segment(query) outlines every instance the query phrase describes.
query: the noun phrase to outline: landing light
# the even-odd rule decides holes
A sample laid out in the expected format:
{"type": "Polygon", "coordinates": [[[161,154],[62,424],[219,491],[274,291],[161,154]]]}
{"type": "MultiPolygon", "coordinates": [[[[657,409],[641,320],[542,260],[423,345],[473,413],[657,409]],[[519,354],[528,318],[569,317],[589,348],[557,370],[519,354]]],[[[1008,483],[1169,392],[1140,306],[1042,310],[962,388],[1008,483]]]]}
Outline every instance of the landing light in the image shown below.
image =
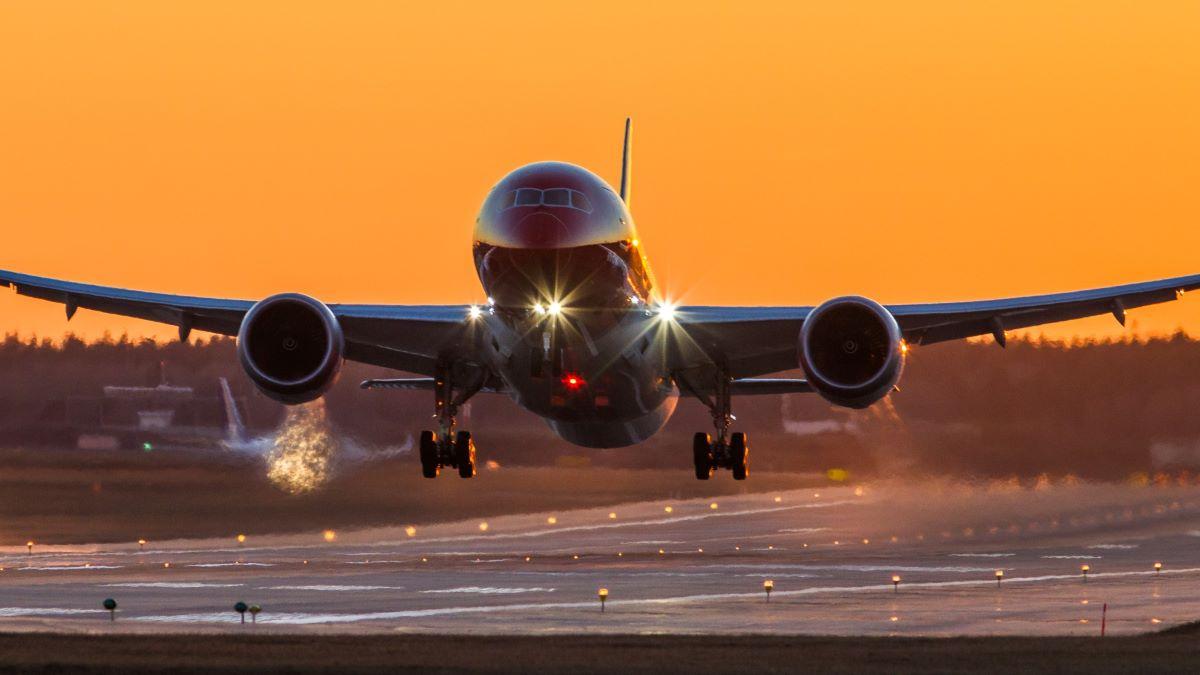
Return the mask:
{"type": "Polygon", "coordinates": [[[669,302],[662,302],[655,310],[660,320],[667,321],[674,321],[676,310],[676,304],[669,302]]]}
{"type": "Polygon", "coordinates": [[[539,315],[546,315],[546,309],[539,303],[534,303],[533,308],[534,312],[539,315]]]}
{"type": "Polygon", "coordinates": [[[562,311],[562,307],[561,303],[557,301],[553,301],[548,305],[547,311],[550,315],[555,316],[559,315],[562,311]]]}
{"type": "Polygon", "coordinates": [[[472,320],[476,320],[480,318],[482,314],[482,309],[475,305],[471,305],[468,310],[468,317],[472,320]]]}

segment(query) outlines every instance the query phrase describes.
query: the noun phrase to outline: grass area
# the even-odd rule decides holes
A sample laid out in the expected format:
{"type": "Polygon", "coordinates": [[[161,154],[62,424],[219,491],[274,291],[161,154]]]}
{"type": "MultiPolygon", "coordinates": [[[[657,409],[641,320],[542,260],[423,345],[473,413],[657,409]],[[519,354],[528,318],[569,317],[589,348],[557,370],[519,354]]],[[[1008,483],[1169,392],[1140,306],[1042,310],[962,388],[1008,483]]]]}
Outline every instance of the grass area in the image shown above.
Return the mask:
{"type": "Polygon", "coordinates": [[[394,636],[232,635],[110,635],[0,634],[0,667],[6,672],[34,673],[69,672],[104,674],[168,671],[175,673],[346,673],[466,672],[477,673],[570,672],[576,675],[591,673],[767,673],[778,672],[867,673],[969,672],[974,673],[1161,673],[1188,672],[1195,668],[1197,628],[1195,624],[1151,635],[1114,638],[896,638],[740,636],[591,636],[507,637],[400,635],[394,636]]]}

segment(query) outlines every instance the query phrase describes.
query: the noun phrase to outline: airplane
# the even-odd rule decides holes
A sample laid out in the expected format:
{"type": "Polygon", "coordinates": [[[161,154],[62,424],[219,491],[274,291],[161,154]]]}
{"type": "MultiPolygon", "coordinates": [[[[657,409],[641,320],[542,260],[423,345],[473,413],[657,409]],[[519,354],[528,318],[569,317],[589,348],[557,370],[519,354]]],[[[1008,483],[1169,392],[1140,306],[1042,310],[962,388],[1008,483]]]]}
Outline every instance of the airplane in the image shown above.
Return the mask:
{"type": "Polygon", "coordinates": [[[363,381],[363,389],[412,389],[432,392],[435,428],[420,433],[419,452],[424,477],[435,478],[443,468],[456,469],[463,479],[475,476],[475,443],[470,431],[457,429],[456,414],[477,393],[501,393],[542,419],[564,440],[589,448],[623,447],[647,440],[664,426],[682,395],[698,398],[712,415],[714,433],[695,432],[692,443],[695,478],[707,481],[718,468],[743,481],[749,473],[748,433],[733,430],[733,398],[753,395],[815,393],[835,405],[864,409],[890,394],[899,382],[910,346],[989,335],[1003,348],[1008,330],[1110,313],[1123,325],[1128,309],[1169,301],[1200,286],[1200,274],[1075,292],[968,302],[884,305],[862,296],[835,297],[815,306],[677,306],[657,290],[631,215],[631,121],[626,118],[620,184],[615,190],[599,176],[575,164],[547,161],[521,166],[499,180],[485,197],[474,226],[473,259],[487,302],[474,305],[391,305],[329,304],[299,293],[279,293],[257,301],[184,296],[128,290],[0,271],[0,285],[14,287],[18,294],[64,304],[68,320],[81,308],[171,324],[185,342],[193,329],[236,337],[240,365],[261,392],[289,406],[316,400],[333,385],[345,358],[421,376],[363,381]],[[768,377],[800,367],[805,379],[768,377]]]}

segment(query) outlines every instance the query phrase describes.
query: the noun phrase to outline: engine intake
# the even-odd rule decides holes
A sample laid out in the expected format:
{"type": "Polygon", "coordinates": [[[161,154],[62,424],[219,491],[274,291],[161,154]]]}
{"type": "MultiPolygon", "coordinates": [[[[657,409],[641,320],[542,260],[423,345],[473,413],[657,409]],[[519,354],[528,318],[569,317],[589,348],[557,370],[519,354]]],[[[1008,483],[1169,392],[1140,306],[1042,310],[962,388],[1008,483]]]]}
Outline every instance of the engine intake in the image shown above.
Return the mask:
{"type": "Polygon", "coordinates": [[[865,408],[886,396],[900,378],[904,362],[901,331],[893,316],[884,307],[869,299],[857,296],[847,296],[829,300],[814,309],[806,318],[802,326],[799,341],[800,364],[813,388],[823,397],[834,404],[854,408],[865,408]]]}
{"type": "Polygon", "coordinates": [[[336,380],[343,360],[344,336],[338,320],[326,305],[308,296],[294,293],[272,295],[255,304],[243,318],[237,339],[239,358],[247,375],[264,394],[285,404],[298,404],[315,400],[328,390],[336,380]]]}

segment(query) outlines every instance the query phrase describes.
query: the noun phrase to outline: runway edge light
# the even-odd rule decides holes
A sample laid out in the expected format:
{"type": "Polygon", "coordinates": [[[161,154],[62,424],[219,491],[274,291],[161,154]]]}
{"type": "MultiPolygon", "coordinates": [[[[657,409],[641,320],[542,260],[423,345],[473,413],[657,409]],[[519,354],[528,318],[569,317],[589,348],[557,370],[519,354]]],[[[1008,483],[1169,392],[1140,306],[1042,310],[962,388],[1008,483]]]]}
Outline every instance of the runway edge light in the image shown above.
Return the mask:
{"type": "Polygon", "coordinates": [[[769,603],[770,601],[770,596],[774,586],[773,580],[768,579],[763,581],[763,586],[766,596],[766,602],[769,603]]]}
{"type": "Polygon", "coordinates": [[[234,606],[235,612],[239,613],[241,619],[241,623],[244,624],[245,613],[249,609],[246,603],[242,601],[237,601],[234,606]]]}
{"type": "Polygon", "coordinates": [[[107,598],[103,600],[102,605],[104,608],[110,612],[110,621],[115,621],[115,611],[117,607],[117,602],[112,598],[107,598]]]}
{"type": "Polygon", "coordinates": [[[598,597],[600,602],[601,608],[601,612],[604,614],[606,601],[608,597],[609,592],[607,588],[601,587],[598,591],[598,597]]]}

